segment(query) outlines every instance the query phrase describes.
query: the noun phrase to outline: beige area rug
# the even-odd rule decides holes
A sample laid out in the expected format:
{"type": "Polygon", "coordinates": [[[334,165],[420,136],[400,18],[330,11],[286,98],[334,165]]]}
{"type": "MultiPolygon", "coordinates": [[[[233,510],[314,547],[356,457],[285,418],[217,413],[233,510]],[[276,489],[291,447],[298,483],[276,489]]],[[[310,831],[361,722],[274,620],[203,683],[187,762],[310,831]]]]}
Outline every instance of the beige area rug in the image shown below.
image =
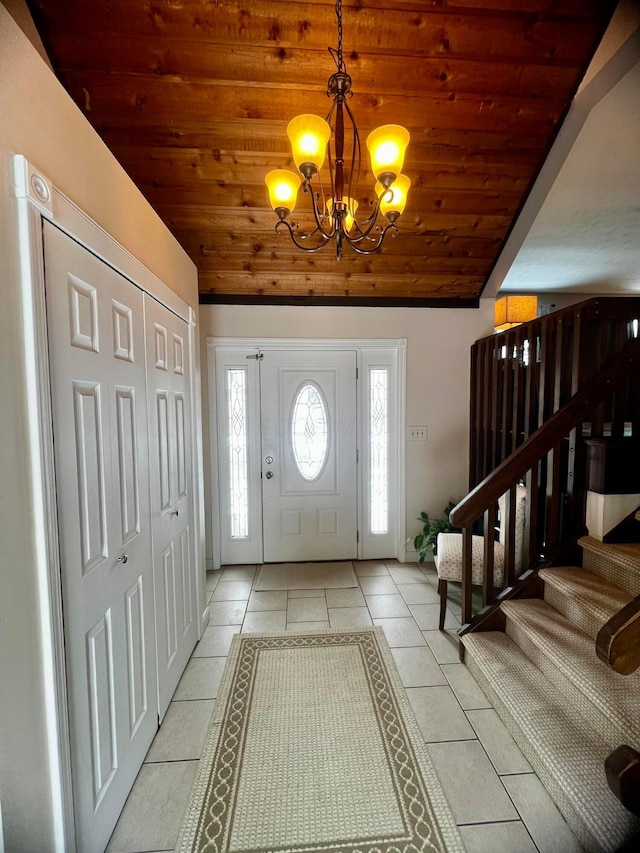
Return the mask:
{"type": "Polygon", "coordinates": [[[356,630],[237,635],[233,641],[198,772],[176,848],[179,853],[190,851],[224,853],[420,853],[465,850],[401,683],[381,627],[356,630]]]}
{"type": "Polygon", "coordinates": [[[348,588],[358,586],[357,578],[350,560],[341,562],[315,563],[294,563],[270,564],[261,566],[254,584],[254,590],[261,591],[300,589],[348,588]]]}

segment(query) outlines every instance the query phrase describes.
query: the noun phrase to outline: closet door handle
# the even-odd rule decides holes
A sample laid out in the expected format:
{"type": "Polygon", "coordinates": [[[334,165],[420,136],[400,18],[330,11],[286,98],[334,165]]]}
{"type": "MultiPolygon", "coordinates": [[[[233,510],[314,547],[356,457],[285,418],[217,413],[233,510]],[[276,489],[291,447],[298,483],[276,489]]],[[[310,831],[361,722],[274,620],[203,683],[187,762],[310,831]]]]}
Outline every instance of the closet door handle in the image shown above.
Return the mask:
{"type": "Polygon", "coordinates": [[[116,562],[123,563],[121,564],[126,564],[128,561],[128,554],[124,554],[117,557],[116,562]]]}
{"type": "Polygon", "coordinates": [[[177,508],[170,514],[173,516],[179,516],[179,511],[177,508]]]}

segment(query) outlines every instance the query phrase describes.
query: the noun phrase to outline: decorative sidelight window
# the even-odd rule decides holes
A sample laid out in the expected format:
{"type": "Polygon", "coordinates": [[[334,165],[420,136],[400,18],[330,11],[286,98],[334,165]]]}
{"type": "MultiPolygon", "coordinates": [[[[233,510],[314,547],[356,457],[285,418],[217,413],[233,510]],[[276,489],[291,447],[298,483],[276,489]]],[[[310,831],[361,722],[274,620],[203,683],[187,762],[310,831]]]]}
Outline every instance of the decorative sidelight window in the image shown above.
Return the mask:
{"type": "Polygon", "coordinates": [[[230,531],[230,537],[236,539],[247,538],[249,534],[248,485],[247,403],[246,370],[242,368],[227,369],[227,400],[228,422],[229,460],[230,531]]]}
{"type": "Polygon", "coordinates": [[[384,534],[388,533],[389,516],[389,368],[369,368],[369,397],[370,473],[370,530],[372,534],[384,534]]]}
{"type": "Polygon", "coordinates": [[[310,382],[303,385],[298,392],[292,409],[291,428],[291,443],[294,459],[299,472],[304,479],[311,482],[318,479],[322,472],[327,457],[329,438],[327,408],[319,387],[310,382]]]}

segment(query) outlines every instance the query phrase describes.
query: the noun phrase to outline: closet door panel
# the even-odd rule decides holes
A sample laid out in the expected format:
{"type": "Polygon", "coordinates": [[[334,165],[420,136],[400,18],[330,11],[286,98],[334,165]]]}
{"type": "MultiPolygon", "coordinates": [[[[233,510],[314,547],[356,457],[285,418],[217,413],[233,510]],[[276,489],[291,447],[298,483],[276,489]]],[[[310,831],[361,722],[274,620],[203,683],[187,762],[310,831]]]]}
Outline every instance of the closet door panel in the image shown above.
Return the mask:
{"type": "Polygon", "coordinates": [[[191,416],[187,352],[188,328],[185,322],[153,299],[145,296],[145,319],[147,354],[147,381],[148,409],[156,414],[150,421],[151,468],[150,472],[153,537],[155,605],[158,640],[158,692],[160,718],[164,715],[197,640],[195,567],[193,557],[193,492],[191,478],[191,416]]]}
{"type": "Polygon", "coordinates": [[[74,801],[78,850],[103,851],[157,728],[156,671],[148,460],[143,299],[139,289],[50,223],[44,222],[45,272],[61,570],[74,801]]]}

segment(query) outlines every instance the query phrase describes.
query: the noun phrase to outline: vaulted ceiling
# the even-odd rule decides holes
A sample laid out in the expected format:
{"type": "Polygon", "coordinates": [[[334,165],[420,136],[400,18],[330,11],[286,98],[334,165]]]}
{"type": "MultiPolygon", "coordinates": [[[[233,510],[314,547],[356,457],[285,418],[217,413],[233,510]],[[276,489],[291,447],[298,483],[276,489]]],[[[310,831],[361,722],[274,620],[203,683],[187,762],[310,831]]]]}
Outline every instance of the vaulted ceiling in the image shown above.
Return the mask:
{"type": "MultiPolygon", "coordinates": [[[[475,304],[513,222],[541,166],[616,3],[587,0],[343,0],[345,58],[355,92],[350,102],[362,139],[378,124],[403,123],[412,134],[403,169],[413,183],[397,237],[386,240],[380,253],[361,257],[347,249],[339,262],[331,245],[312,255],[296,249],[286,234],[276,234],[263,176],[272,168],[294,168],[285,129],[290,118],[302,112],[327,114],[326,80],[336,67],[326,49],[338,40],[333,2],[281,0],[30,0],[30,6],[56,73],[78,105],[199,268],[200,297],[206,301],[327,302],[331,304],[475,304]]],[[[373,198],[373,180],[366,163],[358,195],[361,206],[373,198]]],[[[301,194],[293,217],[303,228],[311,222],[307,199],[301,194]]]]}

